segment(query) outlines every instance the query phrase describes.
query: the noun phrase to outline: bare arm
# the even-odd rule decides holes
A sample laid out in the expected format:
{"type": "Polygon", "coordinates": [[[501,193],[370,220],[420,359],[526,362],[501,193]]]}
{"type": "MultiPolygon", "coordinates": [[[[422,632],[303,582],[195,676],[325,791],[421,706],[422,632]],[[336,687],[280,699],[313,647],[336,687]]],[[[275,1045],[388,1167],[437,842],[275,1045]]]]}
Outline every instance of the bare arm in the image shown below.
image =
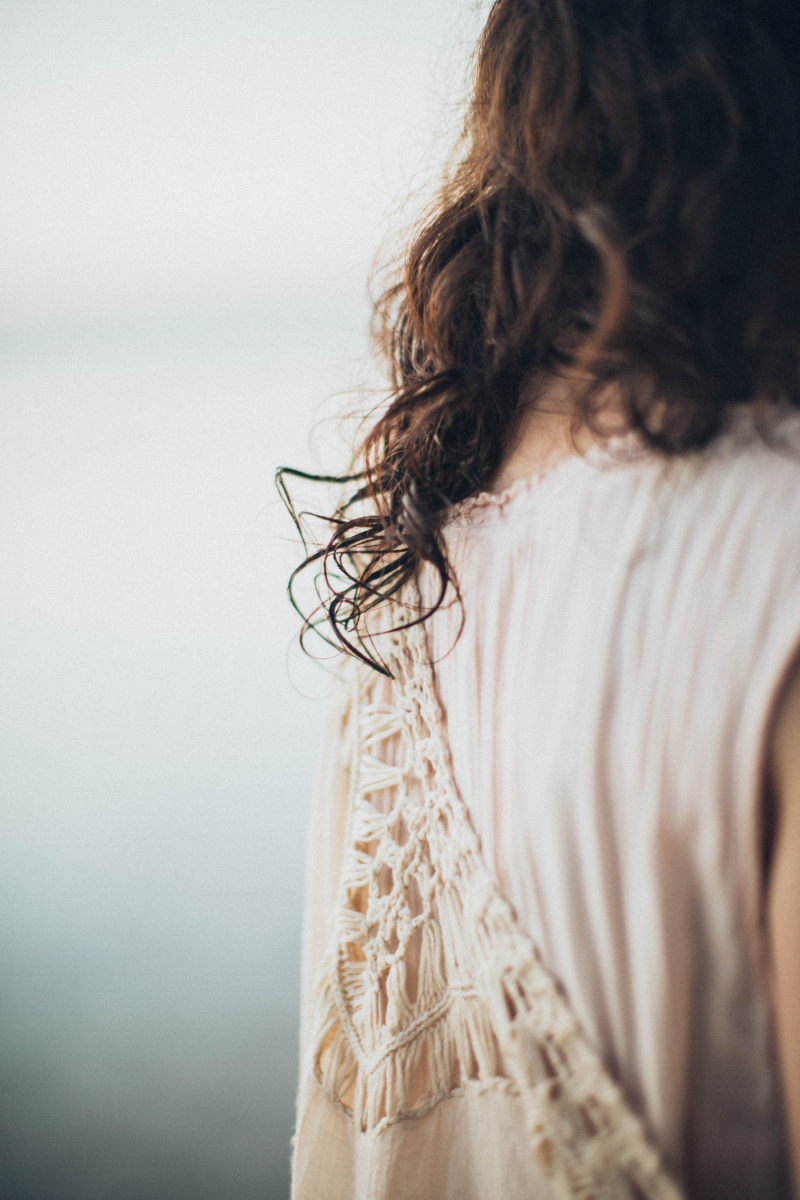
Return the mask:
{"type": "Polygon", "coordinates": [[[767,897],[767,917],[772,966],[772,981],[776,1018],[779,1059],[783,1084],[789,1144],[794,1171],[795,1195],[800,1196],[800,663],[796,663],[779,701],[768,756],[769,770],[777,801],[777,823],[767,897]]]}

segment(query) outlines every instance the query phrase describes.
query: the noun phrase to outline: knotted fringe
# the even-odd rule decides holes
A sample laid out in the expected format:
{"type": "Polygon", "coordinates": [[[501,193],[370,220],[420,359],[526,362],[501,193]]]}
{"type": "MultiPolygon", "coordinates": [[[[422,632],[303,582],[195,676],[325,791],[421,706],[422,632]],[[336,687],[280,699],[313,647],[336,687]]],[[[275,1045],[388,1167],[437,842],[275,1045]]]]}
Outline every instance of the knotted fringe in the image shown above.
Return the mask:
{"type": "Polygon", "coordinates": [[[643,1126],[578,1025],[561,988],[545,968],[534,945],[518,924],[482,859],[479,844],[454,782],[424,637],[420,626],[392,635],[387,659],[395,675],[393,685],[355,664],[349,824],[334,942],[319,979],[314,1069],[325,1096],[345,1110],[361,1130],[379,1132],[398,1121],[421,1116],[444,1099],[471,1090],[508,1089],[520,1098],[535,1162],[557,1195],[576,1200],[678,1200],[679,1196],[643,1126]],[[377,701],[374,691],[391,686],[391,702],[377,701]]]}

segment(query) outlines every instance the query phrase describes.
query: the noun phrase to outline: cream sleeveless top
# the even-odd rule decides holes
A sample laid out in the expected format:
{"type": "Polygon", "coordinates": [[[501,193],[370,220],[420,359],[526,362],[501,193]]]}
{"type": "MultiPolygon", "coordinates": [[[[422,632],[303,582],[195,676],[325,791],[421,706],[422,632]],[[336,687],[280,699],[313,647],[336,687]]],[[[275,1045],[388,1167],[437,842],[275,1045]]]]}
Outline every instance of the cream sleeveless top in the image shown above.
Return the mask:
{"type": "MultiPolygon", "coordinates": [[[[775,695],[800,641],[800,418],[790,417],[765,447],[745,419],[704,452],[666,461],[641,450],[633,437],[565,463],[496,497],[482,496],[455,508],[444,531],[461,587],[465,615],[452,605],[412,632],[375,638],[396,678],[349,665],[328,734],[313,821],[308,882],[299,1094],[293,1182],[295,1200],[479,1200],[563,1197],[777,1198],[790,1196],[768,988],[759,863],[759,808],[765,739],[775,695]]],[[[429,597],[435,584],[423,571],[419,591],[429,597]]]]}

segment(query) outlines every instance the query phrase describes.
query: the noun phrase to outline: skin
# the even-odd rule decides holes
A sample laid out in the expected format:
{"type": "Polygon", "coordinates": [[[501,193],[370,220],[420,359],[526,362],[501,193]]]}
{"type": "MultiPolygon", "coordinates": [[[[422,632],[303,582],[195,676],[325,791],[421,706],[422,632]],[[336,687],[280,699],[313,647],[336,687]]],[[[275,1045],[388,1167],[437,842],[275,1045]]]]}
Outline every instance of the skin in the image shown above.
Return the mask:
{"type": "MultiPolygon", "coordinates": [[[[765,788],[774,809],[774,830],[769,871],[765,884],[767,926],[778,1053],[794,1179],[794,1194],[800,1199],[800,653],[779,695],[771,724],[765,755],[765,788]]],[[[568,393],[559,384],[536,398],[535,405],[524,411],[505,462],[487,489],[499,493],[515,482],[550,467],[571,454],[585,450],[596,439],[584,431],[570,433],[571,419],[568,393]]]]}
{"type": "MultiPolygon", "coordinates": [[[[590,432],[584,426],[574,429],[572,421],[572,394],[575,384],[567,378],[549,378],[543,383],[529,386],[522,396],[523,408],[502,466],[486,488],[489,492],[500,493],[519,479],[525,479],[552,467],[565,458],[585,452],[600,440],[598,436],[590,432]]],[[[612,425],[619,412],[612,400],[608,400],[605,409],[607,419],[612,425]]]]}
{"type": "Polygon", "coordinates": [[[767,757],[769,780],[776,804],[776,832],[767,892],[767,919],[779,1063],[781,1070],[788,1135],[793,1164],[795,1195],[800,1196],[800,657],[795,663],[777,705],[767,757]]]}

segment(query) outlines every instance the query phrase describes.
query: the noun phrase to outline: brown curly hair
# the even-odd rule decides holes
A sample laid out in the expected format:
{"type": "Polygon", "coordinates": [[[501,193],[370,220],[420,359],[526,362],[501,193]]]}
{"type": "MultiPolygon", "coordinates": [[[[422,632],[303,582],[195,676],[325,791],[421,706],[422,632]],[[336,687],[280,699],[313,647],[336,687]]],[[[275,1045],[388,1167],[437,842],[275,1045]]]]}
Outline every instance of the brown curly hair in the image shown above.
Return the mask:
{"type": "MultiPolygon", "coordinates": [[[[531,379],[565,370],[587,381],[575,398],[575,420],[597,429],[610,386],[619,399],[624,427],[639,431],[648,445],[670,455],[706,445],[720,432],[730,406],[748,404],[765,411],[800,404],[800,53],[795,6],[771,0],[495,0],[479,42],[460,158],[446,180],[433,210],[414,235],[395,279],[375,304],[374,337],[390,368],[391,394],[357,450],[347,482],[355,485],[331,517],[327,544],[310,546],[301,569],[320,567],[319,608],[306,618],[306,629],[324,625],[328,639],[385,671],[365,633],[365,615],[402,587],[423,560],[433,563],[442,587],[433,609],[410,612],[408,624],[426,619],[456,583],[440,533],[447,507],[475,493],[493,477],[503,459],[531,379]]],[[[283,469],[278,485],[291,508],[283,469]]]]}

